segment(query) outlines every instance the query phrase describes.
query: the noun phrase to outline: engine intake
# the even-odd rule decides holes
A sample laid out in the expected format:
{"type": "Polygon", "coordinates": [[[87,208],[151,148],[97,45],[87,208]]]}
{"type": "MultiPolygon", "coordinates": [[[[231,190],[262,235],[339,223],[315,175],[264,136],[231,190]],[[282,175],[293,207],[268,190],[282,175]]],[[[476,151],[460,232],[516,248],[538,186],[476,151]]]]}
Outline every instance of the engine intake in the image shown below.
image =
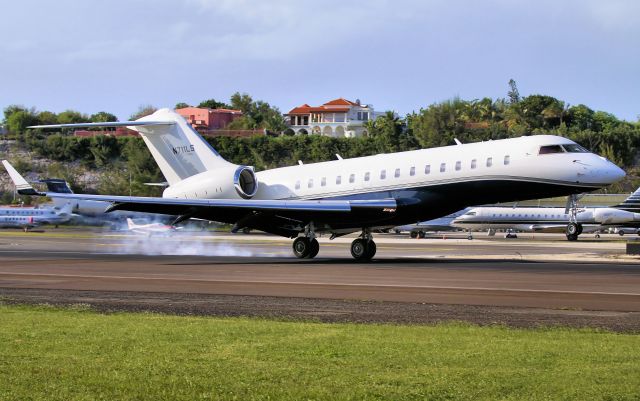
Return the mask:
{"type": "Polygon", "coordinates": [[[245,199],[249,199],[253,197],[256,193],[258,189],[258,182],[254,172],[252,168],[247,166],[239,166],[235,171],[233,180],[234,186],[237,192],[241,197],[245,199]]]}

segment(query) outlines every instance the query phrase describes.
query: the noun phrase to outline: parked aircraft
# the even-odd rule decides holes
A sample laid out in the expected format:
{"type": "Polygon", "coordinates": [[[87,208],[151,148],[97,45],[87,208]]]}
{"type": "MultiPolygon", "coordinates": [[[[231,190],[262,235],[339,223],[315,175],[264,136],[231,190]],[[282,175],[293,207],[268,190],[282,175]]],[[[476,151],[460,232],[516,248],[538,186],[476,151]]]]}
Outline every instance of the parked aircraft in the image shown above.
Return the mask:
{"type": "Polygon", "coordinates": [[[26,232],[31,228],[44,224],[58,225],[69,221],[72,216],[70,203],[60,208],[53,208],[47,207],[43,208],[25,207],[4,207],[0,208],[0,227],[6,228],[17,227],[21,228],[26,232]]]}
{"type": "Polygon", "coordinates": [[[102,123],[48,125],[31,128],[107,127],[126,126],[139,132],[169,184],[161,197],[141,197],[96,195],[37,193],[14,169],[9,169],[20,193],[74,199],[105,201],[112,203],[108,210],[125,210],[178,215],[174,224],[191,217],[233,224],[233,232],[248,227],[292,238],[294,254],[300,258],[314,258],[319,250],[316,234],[331,233],[331,238],[360,231],[360,236],[351,243],[351,254],[357,260],[370,260],[376,252],[372,231],[443,216],[472,205],[583,193],[606,186],[621,179],[626,173],[611,162],[586,150],[571,140],[556,136],[532,136],[411,151],[291,166],[256,172],[252,167],[230,163],[222,158],[180,115],[166,108],[135,121],[102,123]]]}
{"type": "MultiPolygon", "coordinates": [[[[565,232],[567,239],[571,241],[577,240],[579,235],[583,232],[598,232],[615,227],[640,227],[640,213],[631,212],[615,207],[596,207],[580,208],[576,210],[575,223],[571,222],[570,211],[565,208],[555,207],[478,207],[470,210],[453,221],[453,226],[470,231],[488,230],[490,234],[498,230],[507,230],[507,237],[516,237],[512,231],[537,232],[565,232]]],[[[639,194],[640,188],[629,199],[639,194]]]]}
{"type": "Polygon", "coordinates": [[[168,235],[180,228],[171,225],[167,225],[160,223],[136,224],[131,218],[127,218],[127,227],[129,231],[139,234],[150,235],[168,235]]]}
{"type": "Polygon", "coordinates": [[[413,224],[405,225],[396,227],[392,230],[399,234],[399,233],[408,231],[411,238],[424,238],[428,232],[458,231],[461,229],[452,225],[454,219],[464,214],[472,208],[467,208],[448,215],[427,221],[420,222],[413,224]]]}

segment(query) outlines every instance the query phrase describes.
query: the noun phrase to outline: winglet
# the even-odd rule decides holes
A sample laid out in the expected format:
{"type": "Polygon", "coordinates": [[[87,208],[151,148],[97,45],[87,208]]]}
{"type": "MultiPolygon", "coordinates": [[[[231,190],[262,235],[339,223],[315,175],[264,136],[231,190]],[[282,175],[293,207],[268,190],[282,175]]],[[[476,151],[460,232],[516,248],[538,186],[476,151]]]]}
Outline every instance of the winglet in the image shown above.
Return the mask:
{"type": "Polygon", "coordinates": [[[15,169],[7,160],[3,160],[2,163],[6,169],[15,185],[18,193],[22,195],[42,195],[35,190],[15,169]]]}

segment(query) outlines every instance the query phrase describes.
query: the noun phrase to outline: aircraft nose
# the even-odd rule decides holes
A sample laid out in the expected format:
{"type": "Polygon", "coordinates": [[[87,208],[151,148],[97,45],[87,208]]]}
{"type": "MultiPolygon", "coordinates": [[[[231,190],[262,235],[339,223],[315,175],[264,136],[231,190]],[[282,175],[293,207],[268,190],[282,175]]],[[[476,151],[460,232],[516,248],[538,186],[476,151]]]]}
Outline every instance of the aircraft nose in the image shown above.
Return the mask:
{"type": "Polygon", "coordinates": [[[602,157],[602,162],[598,169],[595,172],[598,177],[600,182],[608,184],[614,183],[620,180],[626,176],[625,171],[613,163],[606,159],[602,157]]]}

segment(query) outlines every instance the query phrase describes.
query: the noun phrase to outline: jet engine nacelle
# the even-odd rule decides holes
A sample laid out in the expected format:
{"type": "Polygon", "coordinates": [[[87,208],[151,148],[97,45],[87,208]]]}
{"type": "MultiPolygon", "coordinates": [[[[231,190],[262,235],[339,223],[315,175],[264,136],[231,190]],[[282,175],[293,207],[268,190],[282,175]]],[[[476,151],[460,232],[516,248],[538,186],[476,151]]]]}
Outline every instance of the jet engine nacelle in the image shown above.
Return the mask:
{"type": "Polygon", "coordinates": [[[632,222],[636,221],[640,221],[640,214],[617,209],[613,208],[595,208],[594,211],[594,219],[597,223],[604,224],[615,224],[632,222]]]}
{"type": "Polygon", "coordinates": [[[255,195],[258,189],[258,181],[252,167],[232,165],[228,167],[207,171],[187,178],[166,188],[162,197],[171,198],[229,199],[250,199],[255,195]]]}

